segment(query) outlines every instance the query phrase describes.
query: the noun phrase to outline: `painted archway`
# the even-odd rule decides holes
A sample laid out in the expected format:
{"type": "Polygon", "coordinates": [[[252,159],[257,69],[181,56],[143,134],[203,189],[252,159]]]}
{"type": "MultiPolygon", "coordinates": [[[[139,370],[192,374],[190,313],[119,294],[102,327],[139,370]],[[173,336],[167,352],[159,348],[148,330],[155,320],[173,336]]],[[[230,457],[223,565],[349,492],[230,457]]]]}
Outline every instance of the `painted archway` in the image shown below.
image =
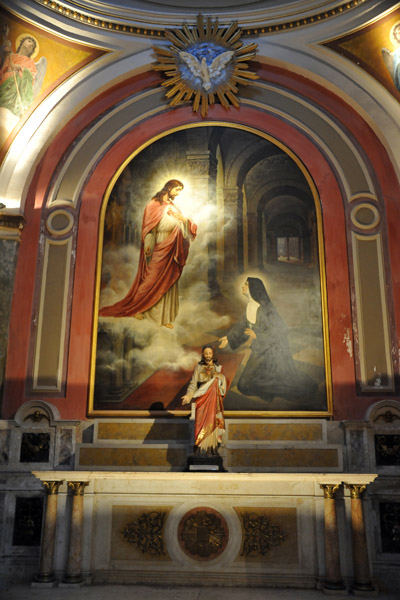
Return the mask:
{"type": "MultiPolygon", "coordinates": [[[[28,398],[39,395],[54,402],[64,418],[85,418],[90,380],[91,345],[94,314],[95,282],[100,211],[104,197],[130,156],[153,139],[169,131],[200,122],[187,107],[166,111],[157,87],[158,77],[148,73],[120,84],[92,102],[55,138],[36,170],[27,194],[26,213],[27,225],[23,235],[16,278],[16,294],[13,308],[3,411],[6,419],[28,398]],[[48,376],[49,386],[34,387],[42,364],[46,364],[43,382],[48,376]],[[53,288],[45,288],[50,268],[53,275],[53,288]],[[54,309],[54,289],[60,294],[54,309]],[[28,279],[26,273],[36,273],[36,278],[28,279]],[[32,247],[38,247],[38,255],[32,254],[32,247]]],[[[240,110],[226,111],[216,105],[209,113],[207,124],[221,123],[247,127],[273,137],[292,152],[304,166],[320,199],[323,216],[323,239],[325,251],[326,286],[334,408],[334,415],[339,418],[356,418],[381,393],[394,393],[396,362],[391,361],[395,307],[382,282],[392,277],[394,300],[399,292],[399,274],[393,259],[391,273],[385,264],[384,255],[391,256],[391,243],[386,241],[385,209],[393,224],[399,216],[393,201],[398,184],[383,147],[371,129],[350,107],[330,92],[287,71],[259,66],[260,81],[257,99],[245,97],[240,110]],[[367,326],[365,284],[362,274],[363,261],[374,259],[378,293],[373,301],[381,304],[383,317],[372,332],[367,326]],[[380,337],[388,383],[377,389],[370,385],[368,371],[374,368],[374,357],[368,355],[369,335],[380,337]],[[355,360],[353,353],[353,329],[364,334],[363,340],[358,334],[355,360]]]]}

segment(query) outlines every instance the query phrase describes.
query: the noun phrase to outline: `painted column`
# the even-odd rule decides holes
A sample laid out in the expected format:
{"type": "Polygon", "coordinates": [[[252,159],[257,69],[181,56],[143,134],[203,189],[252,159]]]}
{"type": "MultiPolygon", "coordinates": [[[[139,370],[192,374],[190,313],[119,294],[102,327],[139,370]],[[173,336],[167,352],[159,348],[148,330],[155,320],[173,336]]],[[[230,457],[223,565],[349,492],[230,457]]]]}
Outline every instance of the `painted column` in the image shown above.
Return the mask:
{"type": "Polygon", "coordinates": [[[366,535],[364,518],[362,500],[362,495],[366,488],[366,485],[354,484],[345,484],[350,491],[351,502],[352,547],[354,576],[354,581],[352,588],[355,592],[360,591],[365,592],[374,591],[370,576],[368,555],[366,535]]]}
{"type": "Polygon", "coordinates": [[[341,590],[345,589],[341,575],[340,556],[338,530],[337,524],[336,505],[335,495],[341,484],[322,484],[319,486],[323,489],[324,495],[324,514],[325,536],[325,553],[326,579],[322,586],[322,590],[341,590]]]}
{"type": "Polygon", "coordinates": [[[68,481],[68,487],[72,493],[72,508],[68,558],[66,572],[63,578],[63,582],[73,584],[82,582],[83,580],[81,569],[82,547],[83,512],[83,503],[84,489],[88,482],[68,481]]]}
{"type": "MultiPolygon", "coordinates": [[[[217,281],[217,254],[216,241],[218,233],[217,228],[216,180],[217,174],[217,162],[215,156],[212,155],[209,150],[200,149],[196,152],[187,152],[187,167],[190,175],[193,197],[198,206],[204,205],[208,204],[213,210],[212,218],[208,220],[206,235],[207,239],[208,261],[206,261],[207,267],[207,279],[211,297],[216,296],[219,292],[219,287],[217,281]]],[[[196,223],[196,218],[194,214],[194,220],[196,223]]]]}
{"type": "Polygon", "coordinates": [[[223,230],[224,234],[224,268],[225,276],[236,275],[238,272],[238,248],[239,244],[238,235],[238,209],[239,195],[237,187],[233,188],[224,187],[223,193],[224,203],[224,226],[223,230]]]}
{"type": "Polygon", "coordinates": [[[42,538],[39,573],[34,575],[34,581],[41,583],[49,583],[55,581],[55,577],[53,569],[55,544],[58,497],[58,491],[62,481],[43,481],[47,495],[46,507],[43,531],[42,538]]]}
{"type": "Polygon", "coordinates": [[[248,212],[247,216],[248,228],[248,262],[249,268],[259,268],[258,244],[259,240],[258,221],[258,214],[255,212],[248,212]]]}

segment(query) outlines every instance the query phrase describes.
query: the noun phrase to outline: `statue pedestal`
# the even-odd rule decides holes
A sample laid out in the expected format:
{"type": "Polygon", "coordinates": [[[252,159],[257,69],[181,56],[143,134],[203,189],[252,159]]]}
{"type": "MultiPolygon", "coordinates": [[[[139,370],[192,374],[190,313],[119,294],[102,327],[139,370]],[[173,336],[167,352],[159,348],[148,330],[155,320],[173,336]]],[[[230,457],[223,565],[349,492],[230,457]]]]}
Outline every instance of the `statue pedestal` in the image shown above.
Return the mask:
{"type": "Polygon", "coordinates": [[[200,454],[192,454],[187,457],[186,466],[184,471],[199,472],[226,472],[223,463],[223,458],[218,455],[205,456],[200,454]]]}

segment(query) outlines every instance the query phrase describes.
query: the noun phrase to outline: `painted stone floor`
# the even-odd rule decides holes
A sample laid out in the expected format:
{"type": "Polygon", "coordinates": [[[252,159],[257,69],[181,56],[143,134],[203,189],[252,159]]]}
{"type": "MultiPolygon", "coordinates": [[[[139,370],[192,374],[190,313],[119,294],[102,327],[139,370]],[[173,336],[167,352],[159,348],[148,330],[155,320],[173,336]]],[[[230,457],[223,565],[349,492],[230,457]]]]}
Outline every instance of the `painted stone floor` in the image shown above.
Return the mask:
{"type": "MultiPolygon", "coordinates": [[[[31,588],[27,585],[20,585],[6,589],[0,590],[0,600],[7,600],[154,600],[280,600],[325,600],[329,597],[319,590],[258,588],[187,587],[166,587],[122,585],[93,585],[75,589],[64,589],[60,588],[42,589],[31,588]]],[[[399,594],[394,592],[386,592],[381,590],[374,596],[367,596],[384,600],[399,600],[399,594]]],[[[355,596],[348,594],[335,595],[331,597],[337,600],[348,600],[355,596]]]]}

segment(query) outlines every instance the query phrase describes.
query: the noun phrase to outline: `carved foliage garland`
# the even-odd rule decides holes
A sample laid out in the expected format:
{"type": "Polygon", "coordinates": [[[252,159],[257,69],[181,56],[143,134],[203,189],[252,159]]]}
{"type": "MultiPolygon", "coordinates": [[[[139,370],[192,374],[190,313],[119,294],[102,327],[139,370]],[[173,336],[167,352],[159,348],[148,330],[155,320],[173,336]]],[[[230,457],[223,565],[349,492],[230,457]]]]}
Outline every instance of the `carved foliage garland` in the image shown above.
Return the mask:
{"type": "Polygon", "coordinates": [[[122,533],[127,541],[136,545],[139,550],[143,553],[147,553],[153,555],[164,555],[163,527],[166,513],[162,512],[153,511],[148,513],[144,513],[135,521],[126,525],[122,533]]]}
{"type": "Polygon", "coordinates": [[[269,518],[265,515],[258,515],[254,513],[244,513],[242,519],[243,519],[244,537],[243,547],[241,555],[250,557],[263,556],[273,547],[277,546],[285,539],[286,535],[279,526],[272,524],[269,518]]]}
{"type": "Polygon", "coordinates": [[[158,71],[163,71],[167,79],[161,84],[168,89],[165,96],[170,100],[169,105],[174,106],[183,101],[193,101],[193,112],[200,111],[203,118],[207,115],[208,107],[218,101],[227,109],[232,105],[239,108],[238,84],[246,85],[259,77],[253,72],[248,70],[248,61],[255,56],[257,45],[255,43],[244,46],[240,39],[242,33],[235,22],[226,27],[220,27],[217,18],[213,23],[209,16],[205,21],[200,13],[197,18],[197,27],[190,27],[185,23],[181,30],[165,31],[165,37],[173,44],[168,49],[161,47],[153,47],[159,62],[152,67],[158,71]]]}

